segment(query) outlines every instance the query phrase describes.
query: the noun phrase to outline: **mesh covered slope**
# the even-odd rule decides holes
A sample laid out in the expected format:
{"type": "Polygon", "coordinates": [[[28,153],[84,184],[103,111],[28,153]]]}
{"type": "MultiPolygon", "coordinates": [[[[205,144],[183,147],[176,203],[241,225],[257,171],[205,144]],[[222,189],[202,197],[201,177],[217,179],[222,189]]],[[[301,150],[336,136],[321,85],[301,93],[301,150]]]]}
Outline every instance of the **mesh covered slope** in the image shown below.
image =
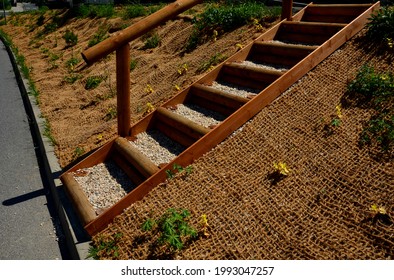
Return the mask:
{"type": "MultiPolygon", "coordinates": [[[[188,208],[192,213],[191,223],[199,229],[199,218],[203,213],[208,216],[210,236],[189,243],[181,252],[169,257],[179,259],[394,259],[394,223],[371,218],[370,205],[375,204],[383,206],[387,211],[389,217],[394,217],[394,173],[392,157],[384,160],[375,157],[376,153],[370,149],[358,145],[363,123],[369,120],[372,112],[364,108],[351,107],[343,108],[341,123],[338,127],[327,126],[336,115],[336,107],[346,91],[347,83],[354,78],[359,68],[366,63],[374,65],[377,69],[394,71],[393,66],[384,58],[368,53],[360,48],[356,38],[337,51],[288,90],[279,98],[228,139],[193,164],[193,172],[186,177],[177,177],[158,187],[142,200],[129,208],[104,230],[93,238],[94,242],[111,239],[117,234],[118,259],[141,259],[167,257],[160,254],[160,249],[151,247],[154,238],[141,231],[141,224],[149,217],[157,218],[169,208],[188,208]],[[285,161],[291,171],[287,178],[272,182],[273,162],[285,161]]],[[[102,258],[111,258],[103,253],[102,258]]]]}

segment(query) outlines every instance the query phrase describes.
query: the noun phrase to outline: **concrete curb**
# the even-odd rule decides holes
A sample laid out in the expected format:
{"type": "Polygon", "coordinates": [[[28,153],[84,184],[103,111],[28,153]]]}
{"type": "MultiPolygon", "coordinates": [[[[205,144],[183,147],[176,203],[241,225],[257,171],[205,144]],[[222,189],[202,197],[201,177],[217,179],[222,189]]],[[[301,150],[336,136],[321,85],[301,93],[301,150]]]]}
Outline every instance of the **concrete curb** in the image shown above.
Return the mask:
{"type": "Polygon", "coordinates": [[[10,58],[28,118],[33,140],[38,147],[38,162],[40,167],[45,175],[44,184],[49,188],[56,212],[65,238],[65,242],[71,259],[77,260],[86,259],[88,253],[90,238],[81,225],[76,214],[70,204],[66,195],[59,177],[62,171],[54,152],[54,148],[48,138],[44,137],[45,125],[45,120],[41,117],[41,113],[34,97],[28,94],[29,84],[28,80],[22,77],[21,73],[14,54],[5,39],[0,37],[5,46],[10,58]]]}

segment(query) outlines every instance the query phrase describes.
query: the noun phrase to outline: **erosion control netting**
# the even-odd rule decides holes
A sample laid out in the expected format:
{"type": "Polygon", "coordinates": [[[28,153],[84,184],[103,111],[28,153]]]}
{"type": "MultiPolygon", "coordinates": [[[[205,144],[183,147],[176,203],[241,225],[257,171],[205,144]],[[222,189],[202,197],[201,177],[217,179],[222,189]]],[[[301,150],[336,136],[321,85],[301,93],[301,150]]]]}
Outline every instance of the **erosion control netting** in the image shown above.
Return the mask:
{"type": "MultiPolygon", "coordinates": [[[[348,82],[354,78],[359,68],[367,62],[380,70],[393,71],[393,67],[382,58],[367,53],[353,40],[337,51],[294,85],[275,101],[225,141],[193,164],[193,171],[187,176],[179,176],[157,187],[147,196],[127,209],[104,230],[93,237],[93,242],[116,239],[118,259],[142,259],[168,257],[178,259],[394,259],[394,179],[392,158],[388,160],[376,160],[369,147],[359,147],[359,139],[364,122],[368,121],[372,113],[369,109],[353,107],[342,108],[340,125],[331,125],[331,121],[338,116],[336,107],[346,91],[348,82]],[[195,228],[200,229],[199,221],[202,214],[208,215],[209,235],[187,243],[183,249],[171,256],[161,254],[161,246],[151,246],[157,238],[141,231],[141,224],[148,218],[159,218],[169,208],[182,208],[191,210],[190,222],[195,228]],[[285,162],[290,170],[289,174],[275,181],[273,162],[285,162]],[[370,209],[373,204],[386,209],[386,215],[374,214],[370,209]]],[[[101,258],[110,258],[115,254],[102,252],[101,258]]]]}

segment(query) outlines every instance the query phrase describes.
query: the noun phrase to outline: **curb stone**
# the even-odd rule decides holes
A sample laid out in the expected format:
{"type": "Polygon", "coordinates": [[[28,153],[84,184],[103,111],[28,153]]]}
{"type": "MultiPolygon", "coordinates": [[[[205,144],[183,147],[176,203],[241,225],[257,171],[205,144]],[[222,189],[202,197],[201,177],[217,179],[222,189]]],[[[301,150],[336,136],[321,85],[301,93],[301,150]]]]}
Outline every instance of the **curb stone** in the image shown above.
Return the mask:
{"type": "Polygon", "coordinates": [[[28,94],[29,84],[28,80],[22,77],[19,66],[17,64],[15,56],[5,40],[0,36],[9,55],[20,91],[28,119],[33,139],[37,147],[39,157],[38,162],[41,170],[43,170],[45,183],[49,188],[54,205],[55,211],[58,217],[70,258],[76,260],[83,260],[87,258],[89,248],[90,238],[81,225],[76,214],[73,210],[69,202],[59,177],[62,171],[54,152],[54,148],[48,138],[44,136],[45,127],[44,120],[41,116],[40,110],[36,103],[34,96],[28,94]]]}

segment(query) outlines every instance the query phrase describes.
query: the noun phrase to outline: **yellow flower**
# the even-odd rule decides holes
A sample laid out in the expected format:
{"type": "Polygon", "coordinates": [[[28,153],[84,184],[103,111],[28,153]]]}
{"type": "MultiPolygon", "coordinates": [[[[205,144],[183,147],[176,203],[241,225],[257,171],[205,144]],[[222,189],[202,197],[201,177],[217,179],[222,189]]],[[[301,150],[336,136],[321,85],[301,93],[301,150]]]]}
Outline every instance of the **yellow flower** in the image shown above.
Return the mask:
{"type": "Polygon", "coordinates": [[[243,48],[242,44],[238,43],[239,44],[236,44],[237,49],[239,50],[243,48]]]}
{"type": "Polygon", "coordinates": [[[178,92],[180,89],[179,85],[175,85],[174,87],[178,92]]]}
{"type": "Polygon", "coordinates": [[[336,106],[336,113],[339,118],[342,118],[342,114],[341,109],[342,109],[340,104],[336,106]]]}
{"type": "Polygon", "coordinates": [[[148,83],[145,89],[145,92],[151,94],[149,93],[154,93],[154,91],[151,85],[149,84],[148,83]]]}
{"type": "Polygon", "coordinates": [[[372,206],[371,204],[370,210],[376,214],[379,214],[377,213],[384,215],[387,213],[384,207],[380,206],[380,207],[375,204],[373,204],[372,206]]]}
{"type": "Polygon", "coordinates": [[[181,75],[185,74],[188,70],[188,66],[186,63],[182,65],[182,67],[177,70],[179,71],[177,71],[179,75],[181,75]]]}
{"type": "Polygon", "coordinates": [[[218,32],[219,31],[215,30],[214,29],[212,37],[214,42],[216,42],[218,34],[218,32]]]}
{"type": "Polygon", "coordinates": [[[202,227],[208,227],[209,225],[208,226],[207,216],[208,215],[204,214],[202,215],[201,216],[200,223],[202,227]]]}
{"type": "Polygon", "coordinates": [[[101,140],[103,138],[102,134],[100,134],[97,136],[97,140],[101,140]]]}
{"type": "Polygon", "coordinates": [[[282,162],[275,163],[274,161],[273,165],[276,171],[283,175],[287,176],[290,172],[290,170],[288,168],[286,163],[282,162]]]}
{"type": "Polygon", "coordinates": [[[154,107],[151,103],[148,102],[146,105],[146,108],[145,113],[149,114],[149,113],[153,112],[155,108],[154,107]]]}

